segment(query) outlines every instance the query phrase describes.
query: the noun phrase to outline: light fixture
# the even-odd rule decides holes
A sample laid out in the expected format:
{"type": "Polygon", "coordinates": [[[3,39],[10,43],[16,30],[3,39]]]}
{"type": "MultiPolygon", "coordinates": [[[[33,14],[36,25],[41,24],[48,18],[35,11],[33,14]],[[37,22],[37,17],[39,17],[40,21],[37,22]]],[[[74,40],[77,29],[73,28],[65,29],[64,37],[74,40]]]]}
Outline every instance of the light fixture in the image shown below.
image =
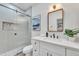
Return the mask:
{"type": "Polygon", "coordinates": [[[56,5],[53,5],[53,9],[56,9],[56,5]]]}
{"type": "Polygon", "coordinates": [[[51,4],[49,7],[49,11],[48,9],[49,12],[57,10],[62,8],[62,5],[60,4],[51,4]]]}

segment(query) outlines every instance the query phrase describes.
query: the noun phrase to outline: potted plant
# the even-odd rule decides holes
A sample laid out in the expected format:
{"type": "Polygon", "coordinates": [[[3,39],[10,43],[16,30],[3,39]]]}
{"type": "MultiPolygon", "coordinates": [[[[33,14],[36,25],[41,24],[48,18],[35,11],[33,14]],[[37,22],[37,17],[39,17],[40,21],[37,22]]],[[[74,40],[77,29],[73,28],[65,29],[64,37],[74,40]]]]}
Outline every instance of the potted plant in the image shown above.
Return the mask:
{"type": "Polygon", "coordinates": [[[75,30],[65,29],[65,35],[67,35],[68,36],[70,41],[74,41],[76,38],[77,33],[79,33],[79,30],[75,30]]]}

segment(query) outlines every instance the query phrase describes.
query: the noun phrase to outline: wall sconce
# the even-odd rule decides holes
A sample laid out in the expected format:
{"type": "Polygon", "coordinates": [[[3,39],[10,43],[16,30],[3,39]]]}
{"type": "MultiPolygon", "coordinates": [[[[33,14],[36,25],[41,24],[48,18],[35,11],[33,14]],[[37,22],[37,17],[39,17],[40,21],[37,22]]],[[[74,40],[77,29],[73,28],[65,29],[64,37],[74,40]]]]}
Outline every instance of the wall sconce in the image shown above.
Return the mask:
{"type": "Polygon", "coordinates": [[[53,5],[53,9],[55,10],[56,9],[56,5],[53,5]]]}
{"type": "Polygon", "coordinates": [[[62,7],[62,5],[60,4],[51,4],[49,7],[49,12],[54,11],[58,9],[61,9],[62,7]]]}

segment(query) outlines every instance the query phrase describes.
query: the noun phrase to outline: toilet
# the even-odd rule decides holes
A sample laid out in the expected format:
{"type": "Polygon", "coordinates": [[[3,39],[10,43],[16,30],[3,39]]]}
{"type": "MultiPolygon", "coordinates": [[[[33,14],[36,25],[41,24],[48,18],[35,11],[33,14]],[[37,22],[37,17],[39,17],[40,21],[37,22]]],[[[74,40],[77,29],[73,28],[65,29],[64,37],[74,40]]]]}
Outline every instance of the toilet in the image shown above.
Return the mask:
{"type": "Polygon", "coordinates": [[[31,45],[27,46],[26,45],[23,49],[23,53],[27,56],[32,56],[33,48],[33,46],[31,45]]]}

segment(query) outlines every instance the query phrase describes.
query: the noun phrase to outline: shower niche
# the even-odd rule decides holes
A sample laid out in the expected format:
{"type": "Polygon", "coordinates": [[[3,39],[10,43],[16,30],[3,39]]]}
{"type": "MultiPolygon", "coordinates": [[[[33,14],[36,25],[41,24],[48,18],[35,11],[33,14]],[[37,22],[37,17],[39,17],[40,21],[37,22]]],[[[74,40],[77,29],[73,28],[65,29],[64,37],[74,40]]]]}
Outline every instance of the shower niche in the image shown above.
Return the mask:
{"type": "Polygon", "coordinates": [[[17,23],[13,22],[5,21],[0,21],[0,30],[7,31],[15,31],[16,29],[17,23]]]}

